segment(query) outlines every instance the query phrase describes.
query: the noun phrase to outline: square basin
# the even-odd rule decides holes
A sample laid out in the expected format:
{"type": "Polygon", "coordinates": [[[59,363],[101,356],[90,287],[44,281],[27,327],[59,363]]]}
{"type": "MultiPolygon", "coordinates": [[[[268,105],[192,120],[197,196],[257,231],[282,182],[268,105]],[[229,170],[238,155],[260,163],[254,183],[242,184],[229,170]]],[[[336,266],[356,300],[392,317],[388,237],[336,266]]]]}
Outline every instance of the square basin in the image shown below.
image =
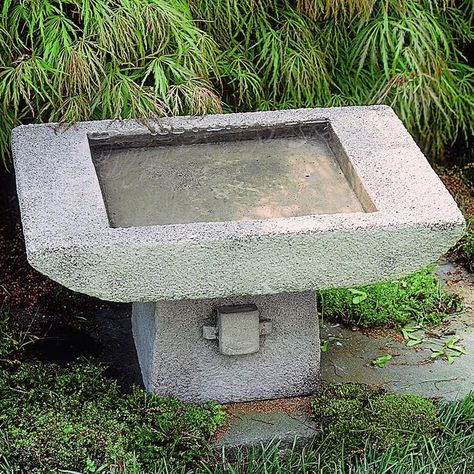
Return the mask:
{"type": "MultiPolygon", "coordinates": [[[[310,123],[300,123],[277,127],[262,127],[250,129],[229,128],[212,132],[194,131],[168,136],[129,136],[126,144],[110,140],[102,141],[90,135],[89,142],[111,227],[124,227],[228,221],[242,221],[324,214],[365,212],[364,207],[338,162],[348,164],[347,156],[343,153],[335,154],[329,145],[334,136],[328,121],[310,123]]],[[[366,207],[372,207],[365,196],[366,207]]]]}
{"type": "Polygon", "coordinates": [[[73,290],[112,301],[135,302],[212,298],[304,292],[319,288],[348,287],[401,277],[435,260],[454,244],[464,230],[464,219],[457,206],[393,110],[385,106],[327,108],[169,118],[144,123],[133,120],[81,122],[68,127],[57,124],[26,125],[13,129],[12,148],[28,259],[33,267],[73,290]]]}

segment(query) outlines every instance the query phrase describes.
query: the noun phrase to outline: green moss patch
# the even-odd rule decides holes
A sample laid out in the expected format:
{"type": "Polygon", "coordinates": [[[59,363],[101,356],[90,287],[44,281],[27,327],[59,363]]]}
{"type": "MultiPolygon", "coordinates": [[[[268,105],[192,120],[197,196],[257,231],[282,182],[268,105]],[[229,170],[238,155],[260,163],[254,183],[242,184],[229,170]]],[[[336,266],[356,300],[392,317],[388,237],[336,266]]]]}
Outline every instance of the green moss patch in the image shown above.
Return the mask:
{"type": "Polygon", "coordinates": [[[108,466],[123,467],[135,459],[142,469],[150,467],[159,459],[165,457],[170,466],[186,465],[207,456],[211,452],[208,440],[225,416],[219,405],[211,403],[201,406],[185,404],[175,399],[147,393],[137,388],[130,394],[121,393],[116,383],[104,376],[102,367],[84,361],[62,367],[55,364],[24,363],[14,371],[1,370],[0,375],[0,453],[19,468],[31,473],[50,472],[56,469],[83,470],[87,466],[108,466]]]}
{"type": "Polygon", "coordinates": [[[372,448],[383,450],[428,436],[435,432],[439,427],[436,406],[432,400],[421,396],[408,394],[387,394],[380,390],[357,384],[335,385],[331,384],[324,387],[319,395],[313,400],[312,405],[314,416],[320,421],[324,441],[338,453],[342,450],[349,454],[361,453],[368,446],[372,448]]]}
{"type": "Polygon", "coordinates": [[[78,361],[68,365],[48,364],[35,361],[21,361],[21,343],[16,340],[16,329],[12,327],[8,316],[0,313],[0,440],[0,473],[3,465],[14,466],[16,472],[41,473],[59,472],[60,469],[81,472],[98,472],[96,468],[126,472],[130,463],[148,473],[159,459],[165,459],[170,469],[190,465],[207,457],[211,452],[210,437],[224,419],[224,411],[215,403],[198,406],[182,403],[176,399],[147,393],[136,387],[132,393],[124,393],[115,382],[104,375],[104,367],[86,360],[78,361]]]}
{"type": "Polygon", "coordinates": [[[321,310],[324,317],[332,317],[349,324],[365,327],[374,326],[385,326],[398,327],[415,320],[417,324],[434,323],[440,323],[448,314],[460,309],[461,304],[459,297],[446,291],[436,277],[434,271],[434,267],[429,267],[404,278],[383,283],[364,286],[354,289],[336,289],[324,290],[319,292],[321,310]]]}

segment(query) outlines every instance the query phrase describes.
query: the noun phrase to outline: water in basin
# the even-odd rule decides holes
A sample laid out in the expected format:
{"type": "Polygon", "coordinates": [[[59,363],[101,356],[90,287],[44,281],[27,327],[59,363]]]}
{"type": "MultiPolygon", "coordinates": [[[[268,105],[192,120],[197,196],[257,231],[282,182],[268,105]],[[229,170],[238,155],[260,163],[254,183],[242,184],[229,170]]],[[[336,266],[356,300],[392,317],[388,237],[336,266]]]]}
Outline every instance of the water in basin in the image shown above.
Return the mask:
{"type": "Polygon", "coordinates": [[[156,140],[140,143],[91,146],[92,153],[111,227],[122,227],[262,219],[321,214],[364,212],[361,203],[345,176],[323,134],[299,129],[290,133],[248,133],[243,136],[221,137],[218,141],[184,140],[161,144],[156,140]]]}

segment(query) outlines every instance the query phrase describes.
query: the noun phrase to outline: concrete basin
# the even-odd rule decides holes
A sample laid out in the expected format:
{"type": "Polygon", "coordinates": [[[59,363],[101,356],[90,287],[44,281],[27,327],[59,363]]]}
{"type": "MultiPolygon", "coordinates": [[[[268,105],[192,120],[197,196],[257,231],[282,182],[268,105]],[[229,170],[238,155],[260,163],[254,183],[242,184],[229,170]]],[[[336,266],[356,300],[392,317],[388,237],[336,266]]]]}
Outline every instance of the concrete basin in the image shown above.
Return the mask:
{"type": "Polygon", "coordinates": [[[269,294],[370,283],[406,274],[437,259],[459,236],[465,224],[457,206],[393,111],[387,106],[300,110],[163,119],[153,132],[134,121],[116,122],[108,121],[86,122],[62,129],[53,124],[19,126],[13,132],[12,143],[22,218],[29,260],[36,269],[69,288],[107,300],[127,302],[269,294]],[[211,147],[196,158],[190,150],[196,140],[201,147],[214,136],[232,142],[232,136],[257,127],[266,132],[278,127],[285,133],[299,128],[322,130],[327,141],[321,148],[330,146],[336,163],[325,163],[317,157],[307,158],[317,145],[303,145],[305,158],[287,152],[282,160],[282,140],[273,146],[262,140],[246,157],[239,141],[225,163],[221,155],[215,164],[211,147]],[[267,146],[270,155],[260,167],[253,163],[267,146]],[[111,154],[112,166],[104,164],[107,146],[119,148],[111,154]],[[333,175],[334,181],[321,184],[319,171],[333,175]],[[184,134],[189,143],[171,151],[184,134]],[[155,163],[145,147],[157,147],[155,163]],[[137,161],[137,165],[128,184],[124,178],[137,161]],[[133,158],[130,144],[142,146],[133,158]],[[235,176],[243,162],[245,167],[239,180],[235,176]],[[120,215],[121,199],[127,203],[120,215]],[[121,179],[124,185],[110,190],[121,179]],[[104,203],[101,181],[107,197],[104,203]]]}
{"type": "Polygon", "coordinates": [[[463,216],[407,131],[389,106],[372,106],[169,118],[144,125],[132,120],[85,122],[67,128],[52,124],[20,126],[13,131],[12,144],[28,259],[33,267],[71,289],[110,301],[134,302],[134,332],[145,384],[150,390],[175,394],[187,400],[246,400],[307,393],[318,388],[319,346],[314,289],[357,285],[400,277],[436,260],[460,237],[464,226],[463,216]],[[297,351],[299,360],[285,360],[283,352],[297,351]],[[237,316],[229,319],[232,305],[238,305],[237,316]]]}

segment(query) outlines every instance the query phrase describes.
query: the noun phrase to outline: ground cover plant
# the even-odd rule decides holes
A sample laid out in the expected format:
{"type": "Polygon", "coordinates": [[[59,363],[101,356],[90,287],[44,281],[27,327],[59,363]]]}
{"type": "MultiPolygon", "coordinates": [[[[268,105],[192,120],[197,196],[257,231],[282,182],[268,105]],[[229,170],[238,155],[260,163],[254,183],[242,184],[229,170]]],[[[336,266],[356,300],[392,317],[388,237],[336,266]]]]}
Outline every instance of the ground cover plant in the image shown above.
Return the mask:
{"type": "MultiPolygon", "coordinates": [[[[407,398],[401,397],[402,404],[395,401],[393,415],[387,421],[414,428],[412,435],[403,431],[404,442],[394,442],[386,449],[374,446],[367,440],[362,451],[351,455],[344,447],[354,433],[342,433],[338,440],[322,438],[315,445],[302,450],[295,448],[283,452],[280,446],[273,444],[239,454],[236,460],[225,460],[221,465],[210,468],[197,470],[195,474],[221,474],[228,472],[235,474],[307,474],[311,473],[332,474],[373,474],[377,473],[398,474],[466,474],[474,471],[474,391],[466,399],[436,406],[436,414],[433,418],[433,402],[427,399],[414,399],[413,412],[407,411],[407,398]],[[393,418],[400,415],[406,418],[400,421],[393,418]],[[439,427],[433,430],[433,421],[439,427]]],[[[161,465],[156,472],[165,473],[165,469],[161,465]]],[[[382,427],[383,420],[379,419],[379,427],[382,427]]]]}
{"type": "Polygon", "coordinates": [[[123,392],[114,381],[104,375],[104,367],[92,361],[80,360],[63,365],[26,359],[23,349],[30,341],[28,333],[21,333],[7,313],[2,313],[0,326],[0,474],[69,472],[79,474],[109,473],[114,474],[188,474],[222,474],[226,472],[255,474],[310,473],[364,473],[384,472],[396,474],[417,473],[466,473],[474,470],[474,392],[456,403],[440,404],[421,396],[387,394],[379,389],[355,384],[325,386],[312,403],[314,415],[321,425],[321,436],[308,448],[282,449],[277,443],[228,456],[212,455],[209,442],[210,436],[223,421],[224,413],[215,403],[199,406],[188,405],[171,398],[160,397],[137,389],[131,392],[123,392]]]}
{"type": "Polygon", "coordinates": [[[197,114],[223,111],[264,110],[281,108],[385,103],[393,106],[405,124],[427,151],[439,156],[446,145],[467,140],[473,129],[471,114],[474,104],[473,70],[460,51],[474,36],[472,26],[473,10],[471,0],[350,0],[342,2],[315,0],[100,0],[46,0],[39,2],[27,0],[3,0],[0,21],[0,148],[2,156],[6,156],[11,128],[20,123],[56,121],[66,122],[104,118],[147,118],[170,114],[197,114]]]}
{"type": "Polygon", "coordinates": [[[422,396],[407,394],[388,394],[380,390],[359,384],[349,384],[339,385],[331,384],[323,387],[312,403],[314,415],[322,423],[322,433],[326,442],[333,446],[338,454],[342,449],[348,456],[358,453],[363,453],[367,445],[380,450],[386,450],[391,447],[408,443],[411,439],[431,436],[440,427],[437,415],[437,409],[433,401],[422,396]]]}
{"type": "MultiPolygon", "coordinates": [[[[413,410],[409,409],[411,397],[401,396],[399,402],[393,394],[395,411],[387,420],[380,418],[374,423],[385,432],[385,439],[391,442],[384,450],[378,444],[374,445],[368,440],[364,443],[357,432],[341,432],[338,440],[330,435],[316,440],[314,444],[303,448],[295,446],[288,449],[276,443],[250,449],[227,456],[225,452],[216,459],[189,467],[183,465],[174,467],[164,458],[158,460],[151,470],[143,470],[136,460],[132,460],[125,471],[116,467],[95,467],[77,474],[104,472],[112,474],[203,474],[307,474],[311,473],[332,474],[372,474],[376,473],[399,474],[466,474],[474,471],[474,391],[461,401],[434,405],[432,400],[414,396],[413,410]],[[391,440],[388,433],[393,424],[403,428],[395,433],[401,434],[402,438],[391,440]],[[354,452],[347,451],[346,447],[354,442],[354,433],[358,440],[354,452]],[[396,419],[395,416],[404,416],[402,420],[396,419]]],[[[364,387],[354,388],[341,386],[339,394],[332,394],[326,401],[360,399],[360,392],[371,398],[382,394],[367,395],[371,391],[364,387]]],[[[352,414],[346,410],[344,414],[352,428],[356,427],[352,414]]],[[[13,474],[13,468],[5,464],[0,469],[1,474],[13,474]]],[[[384,398],[384,407],[386,415],[392,404],[390,398],[384,398]]],[[[340,425],[344,419],[342,415],[335,422],[340,425]]],[[[363,428],[375,424],[369,420],[363,428]]],[[[330,405],[325,404],[326,410],[330,410],[330,405]]]]}
{"type": "Polygon", "coordinates": [[[441,322],[446,315],[460,309],[461,303],[459,297],[446,291],[435,275],[433,267],[429,267],[404,278],[388,282],[347,289],[333,289],[319,291],[320,304],[322,316],[335,318],[345,323],[363,327],[378,326],[400,327],[411,322],[419,324],[435,324],[441,322]]]}
{"type": "Polygon", "coordinates": [[[191,465],[210,456],[209,438],[224,418],[224,413],[218,405],[211,403],[201,406],[188,405],[173,398],[161,397],[136,388],[130,393],[123,392],[115,381],[104,375],[105,367],[91,361],[80,360],[64,365],[24,359],[21,348],[29,342],[27,335],[20,333],[21,339],[17,341],[18,329],[12,326],[13,321],[5,312],[0,315],[0,471],[11,472],[48,473],[66,469],[92,473],[101,466],[113,467],[125,472],[128,462],[144,470],[151,469],[155,462],[163,458],[172,466],[191,465]]]}

